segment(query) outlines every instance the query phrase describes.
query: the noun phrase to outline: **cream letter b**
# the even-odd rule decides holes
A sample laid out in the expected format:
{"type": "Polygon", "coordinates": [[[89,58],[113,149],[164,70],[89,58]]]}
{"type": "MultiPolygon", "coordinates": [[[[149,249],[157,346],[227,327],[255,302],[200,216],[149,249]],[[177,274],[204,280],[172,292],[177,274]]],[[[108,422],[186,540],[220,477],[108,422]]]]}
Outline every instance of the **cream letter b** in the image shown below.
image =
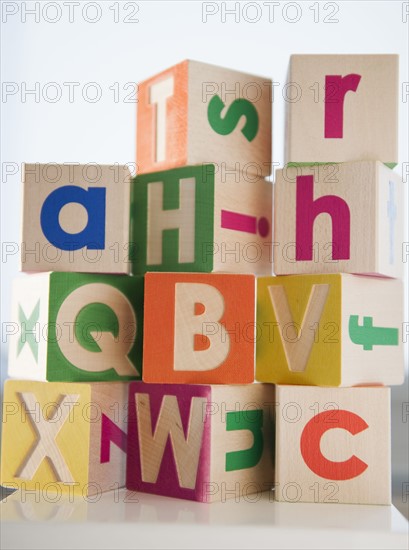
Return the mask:
{"type": "Polygon", "coordinates": [[[200,283],[177,283],[175,287],[174,360],[174,371],[203,371],[212,370],[220,366],[226,359],[229,353],[230,345],[230,338],[224,326],[219,322],[224,313],[224,299],[220,291],[211,285],[200,283]],[[207,349],[195,350],[195,336],[205,338],[209,344],[207,349]],[[206,330],[207,324],[217,328],[209,335],[206,330]],[[201,306],[202,311],[198,313],[197,306],[201,306]]]}

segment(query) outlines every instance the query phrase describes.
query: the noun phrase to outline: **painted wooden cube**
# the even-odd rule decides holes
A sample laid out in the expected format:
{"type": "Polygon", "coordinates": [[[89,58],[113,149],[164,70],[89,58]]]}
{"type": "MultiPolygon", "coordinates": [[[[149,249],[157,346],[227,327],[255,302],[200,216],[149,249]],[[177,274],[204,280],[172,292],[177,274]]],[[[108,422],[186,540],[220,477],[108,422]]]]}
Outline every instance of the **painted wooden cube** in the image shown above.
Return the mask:
{"type": "Polygon", "coordinates": [[[128,454],[127,465],[127,489],[203,502],[223,501],[227,498],[237,498],[267,490],[272,486],[274,478],[273,457],[273,442],[274,386],[266,384],[257,384],[241,386],[177,385],[132,383],[129,390],[128,454]]]}
{"type": "Polygon", "coordinates": [[[211,162],[226,168],[265,176],[271,174],[272,96],[272,81],[268,79],[195,61],[187,60],[160,73],[138,85],[137,140],[136,156],[139,174],[165,170],[181,166],[211,162]]]}
{"type": "Polygon", "coordinates": [[[404,204],[402,178],[377,160],[341,164],[290,167],[277,171],[274,202],[275,225],[274,240],[274,271],[277,275],[311,273],[330,273],[339,272],[371,274],[402,278],[406,242],[402,243],[404,232],[404,204]]]}
{"type": "Polygon", "coordinates": [[[125,485],[127,438],[126,434],[127,420],[128,384],[124,382],[104,383],[66,383],[7,380],[4,387],[2,445],[1,486],[41,492],[43,496],[52,493],[86,496],[99,494],[105,491],[121,487],[125,485]]]}
{"type": "Polygon", "coordinates": [[[344,162],[359,160],[378,160],[395,166],[398,161],[398,120],[399,88],[398,71],[399,59],[398,55],[292,55],[287,93],[290,97],[288,107],[286,162],[303,163],[321,162],[325,163],[344,162]]]}
{"type": "Polygon", "coordinates": [[[404,379],[404,355],[403,342],[406,337],[403,320],[403,286],[400,280],[340,274],[328,274],[259,278],[257,284],[257,317],[256,380],[263,382],[318,386],[351,386],[367,384],[380,385],[393,385],[402,384],[404,379]]]}
{"type": "Polygon", "coordinates": [[[133,272],[159,271],[224,272],[241,273],[272,274],[272,184],[256,175],[250,177],[238,172],[223,172],[212,164],[197,166],[190,166],[157,173],[148,174],[135,178],[132,185],[131,228],[132,242],[133,272]]]}
{"type": "Polygon", "coordinates": [[[130,174],[128,166],[87,164],[37,164],[24,165],[24,194],[21,257],[21,270],[26,272],[53,271],[111,273],[130,273],[129,246],[130,174]]]}
{"type": "Polygon", "coordinates": [[[143,381],[150,383],[196,384],[245,384],[254,382],[256,329],[255,316],[255,278],[251,275],[209,274],[148,273],[145,278],[144,336],[143,356],[143,381]]]}
{"type": "Polygon", "coordinates": [[[320,388],[296,386],[276,386],[277,407],[276,412],[275,498],[280,501],[299,502],[368,504],[391,504],[391,494],[390,389],[377,387],[345,388],[320,388]]]}
{"type": "Polygon", "coordinates": [[[143,278],[123,275],[109,275],[70,273],[42,273],[18,278],[14,282],[12,301],[12,321],[8,329],[9,345],[9,375],[14,378],[55,381],[87,382],[140,379],[142,370],[143,321],[143,278]]]}

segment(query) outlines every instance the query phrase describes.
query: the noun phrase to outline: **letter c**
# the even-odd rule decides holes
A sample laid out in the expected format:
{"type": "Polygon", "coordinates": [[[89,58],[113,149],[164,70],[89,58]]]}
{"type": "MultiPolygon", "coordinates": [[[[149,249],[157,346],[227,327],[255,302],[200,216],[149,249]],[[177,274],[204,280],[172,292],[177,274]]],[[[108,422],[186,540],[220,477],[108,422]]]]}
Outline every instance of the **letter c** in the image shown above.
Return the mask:
{"type": "Polygon", "coordinates": [[[355,435],[367,429],[368,426],[362,418],[354,413],[344,410],[327,410],[313,417],[305,426],[302,433],[300,443],[301,453],[306,464],[314,473],[323,478],[334,480],[348,480],[359,476],[367,469],[368,465],[364,462],[354,455],[345,461],[337,462],[329,460],[321,453],[320,446],[320,442],[324,433],[331,429],[337,428],[347,430],[350,434],[355,435]]]}

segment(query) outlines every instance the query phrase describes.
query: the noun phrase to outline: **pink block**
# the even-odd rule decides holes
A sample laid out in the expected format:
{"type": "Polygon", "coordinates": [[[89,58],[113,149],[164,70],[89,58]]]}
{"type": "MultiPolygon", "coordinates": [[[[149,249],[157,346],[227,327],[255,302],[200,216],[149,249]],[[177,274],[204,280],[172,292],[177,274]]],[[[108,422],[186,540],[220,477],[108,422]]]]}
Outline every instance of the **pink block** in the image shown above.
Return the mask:
{"type": "Polygon", "coordinates": [[[206,488],[209,479],[210,467],[210,417],[206,412],[207,404],[210,403],[211,386],[162,384],[147,384],[138,382],[129,385],[128,445],[126,485],[128,489],[138,491],[198,501],[204,501],[206,488]],[[197,472],[196,485],[194,489],[180,487],[173,450],[169,435],[166,443],[156,483],[146,482],[142,478],[140,448],[135,397],[137,393],[142,394],[148,394],[150,399],[151,431],[155,433],[158,418],[164,396],[176,396],[185,437],[186,439],[190,414],[192,398],[197,397],[205,398],[207,403],[202,412],[206,415],[197,472]]]}

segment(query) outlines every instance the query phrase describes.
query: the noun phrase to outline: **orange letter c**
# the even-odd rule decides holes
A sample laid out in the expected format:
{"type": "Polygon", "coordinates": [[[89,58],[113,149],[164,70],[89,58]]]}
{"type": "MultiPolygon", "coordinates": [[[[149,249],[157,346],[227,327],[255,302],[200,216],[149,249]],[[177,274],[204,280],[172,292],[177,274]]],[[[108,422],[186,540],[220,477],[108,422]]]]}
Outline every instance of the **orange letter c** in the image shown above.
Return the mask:
{"type": "Polygon", "coordinates": [[[348,480],[357,477],[363,473],[368,466],[367,464],[354,455],[346,461],[337,462],[329,460],[321,453],[320,446],[320,442],[322,437],[325,432],[331,429],[338,428],[347,430],[350,434],[355,435],[363,431],[368,428],[366,422],[359,416],[349,411],[343,410],[327,410],[313,417],[305,426],[302,433],[300,443],[301,452],[306,465],[316,474],[321,477],[332,480],[348,480]]]}

